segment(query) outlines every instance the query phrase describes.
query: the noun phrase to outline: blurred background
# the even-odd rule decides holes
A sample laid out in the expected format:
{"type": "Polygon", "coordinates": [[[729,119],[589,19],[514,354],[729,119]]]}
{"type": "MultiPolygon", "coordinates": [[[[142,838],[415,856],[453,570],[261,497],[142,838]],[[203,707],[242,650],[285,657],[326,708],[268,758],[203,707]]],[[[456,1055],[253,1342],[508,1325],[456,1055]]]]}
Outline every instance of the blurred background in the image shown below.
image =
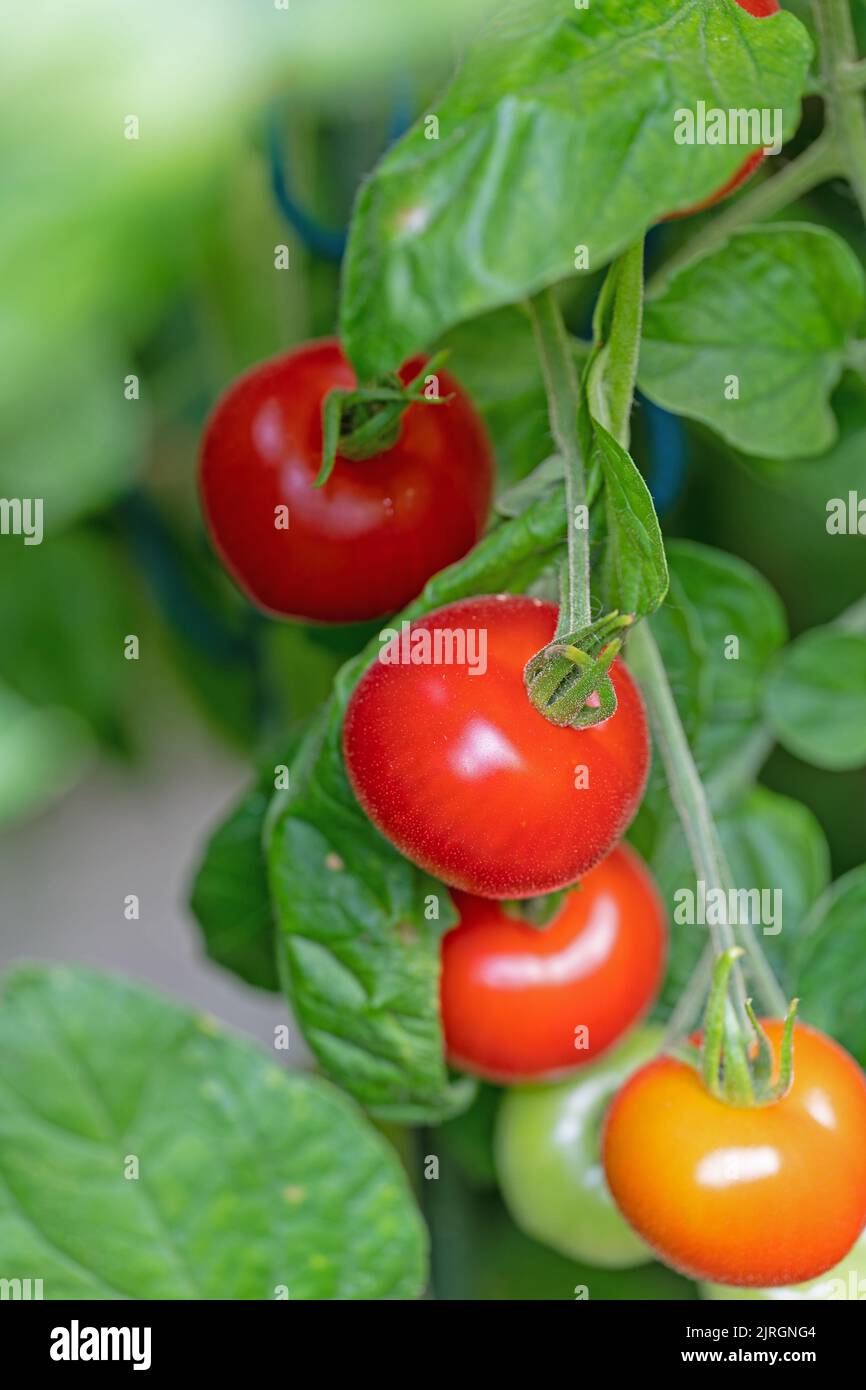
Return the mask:
{"type": "MultiPolygon", "coordinates": [[[[246,367],[299,341],[334,331],[344,232],[358,183],[386,146],[431,104],[486,0],[439,0],[431,7],[394,0],[260,0],[38,1],[5,9],[0,28],[6,70],[0,98],[6,213],[1,231],[0,497],[44,498],[45,541],[25,548],[20,537],[0,536],[0,967],[22,957],[75,960],[148,980],[269,1042],[286,1013],[279,999],[244,985],[205,959],[186,900],[205,839],[238,791],[324,696],[340,660],[360,647],[367,633],[284,625],[257,615],[225,579],[206,542],[196,498],[196,448],[203,421],[221,391],[246,367]],[[139,660],[124,658],[125,638],[139,637],[139,660]],[[138,921],[123,915],[130,893],[141,900],[138,921]],[[290,269],[273,266],[279,245],[289,247],[290,269]]],[[[863,593],[862,541],[825,534],[826,498],[866,487],[866,392],[847,378],[836,395],[841,441],[824,459],[784,467],[738,458],[711,436],[639,404],[635,445],[670,535],[687,535],[750,559],[781,592],[793,633],[830,619],[863,593]]],[[[520,314],[507,311],[453,333],[449,366],[473,394],[494,436],[501,485],[513,484],[550,452],[545,405],[528,331],[520,314]]],[[[446,1229],[464,1231],[447,1252],[455,1285],[482,1297],[514,1296],[508,1269],[519,1264],[527,1296],[543,1297],[575,1272],[501,1224],[494,1195],[472,1206],[435,1183],[446,1229]],[[472,1273],[473,1236],[487,1227],[485,1268],[472,1273]]],[[[780,752],[773,755],[762,780],[812,806],[829,837],[836,876],[861,861],[866,774],[823,774],[780,752]]],[[[842,232],[866,260],[863,227],[842,185],[822,189],[797,210],[842,232]]],[[[617,1296],[683,1296],[683,1281],[657,1267],[618,1276],[617,1296]]],[[[568,290],[569,323],[585,334],[598,282],[586,279],[568,290]]],[[[696,227],[695,218],[652,235],[649,254],[655,261],[696,227]]],[[[820,103],[808,101],[796,149],[820,128],[820,103]]]]}

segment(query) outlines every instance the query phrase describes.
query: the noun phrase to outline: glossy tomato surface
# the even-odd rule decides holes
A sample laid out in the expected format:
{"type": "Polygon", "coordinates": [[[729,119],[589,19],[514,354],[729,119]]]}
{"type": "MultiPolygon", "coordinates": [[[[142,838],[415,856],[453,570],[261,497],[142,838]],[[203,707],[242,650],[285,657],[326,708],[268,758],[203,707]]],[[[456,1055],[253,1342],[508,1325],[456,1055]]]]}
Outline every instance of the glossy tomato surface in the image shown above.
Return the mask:
{"type": "Polygon", "coordinates": [[[571,1070],[600,1056],[649,1009],[660,983],[665,953],[666,925],[664,908],[648,870],[633,850],[621,845],[584,876],[578,888],[569,892],[556,916],[542,930],[507,915],[500,903],[458,892],[453,895],[461,920],[443,939],[441,989],[442,1017],[448,1056],[453,1065],[492,1080],[511,1081],[543,1078],[571,1070]]]}
{"type": "Polygon", "coordinates": [[[355,793],[372,822],[409,858],[451,886],[489,898],[517,898],[550,892],[574,883],[614,847],[635,814],[646,780],[650,745],[639,691],[621,662],[610,671],[619,703],[613,717],[592,729],[578,730],[554,726],[530,704],[523,682],[524,665],[555,635],[556,605],[524,597],[494,596],[461,601],[413,623],[409,640],[386,646],[361,679],[350,702],[344,726],[344,758],[355,793]],[[415,638],[445,656],[450,633],[452,650],[484,657],[472,664],[404,664],[401,649],[410,649],[415,638]]]}
{"type": "MultiPolygon", "coordinates": [[[[494,465],[485,427],[464,393],[449,375],[438,371],[439,395],[454,397],[441,405],[414,403],[404,412],[398,444],[376,457],[356,462],[338,456],[332,475],[321,490],[313,487],[321,465],[323,400],[332,389],[354,387],[356,378],[335,339],[304,345],[258,366],[237,381],[219,401],[207,425],[202,446],[200,484],[203,507],[215,547],[236,582],[256,604],[273,613],[325,622],[347,622],[371,619],[399,609],[417,595],[432,574],[463,556],[480,539],[489,509],[494,465]],[[279,507],[288,507],[288,528],[274,525],[279,507]]],[[[421,371],[423,358],[409,361],[399,373],[405,384],[421,371]]]]}
{"type": "MultiPolygon", "coordinates": [[[[732,1285],[760,1287],[795,1284],[815,1278],[844,1259],[866,1224],[866,1078],[852,1058],[824,1034],[798,1023],[794,1036],[794,1081],[788,1094],[776,1103],[739,1109],[710,1096],[693,1067],[669,1057],[661,1058],[636,1073],[619,1094],[608,1114],[603,1143],[605,1173],[614,1199],[635,1230],[671,1265],[697,1279],[732,1285]]],[[[777,1058],[783,1024],[772,1020],[764,1025],[777,1058]]]]}
{"type": "MultiPolygon", "coordinates": [[[[668,220],[689,216],[705,210],[723,200],[737,190],[754,173],[764,160],[765,154],[762,148],[751,153],[743,164],[725,184],[706,199],[672,214],[668,220]]],[[[777,0],[734,0],[740,8],[757,18],[766,18],[779,12],[781,7],[777,0]]]]}
{"type": "Polygon", "coordinates": [[[514,1087],[506,1091],[498,1109],[495,1134],[495,1162],[502,1196],[515,1223],[527,1234],[568,1257],[603,1268],[619,1269],[639,1266],[654,1256],[621,1215],[608,1192],[601,1162],[601,1132],[604,1115],[614,1095],[631,1074],[659,1051],[664,1037],[660,1027],[640,1027],[598,1061],[592,1062],[568,1080],[551,1084],[514,1087]]]}

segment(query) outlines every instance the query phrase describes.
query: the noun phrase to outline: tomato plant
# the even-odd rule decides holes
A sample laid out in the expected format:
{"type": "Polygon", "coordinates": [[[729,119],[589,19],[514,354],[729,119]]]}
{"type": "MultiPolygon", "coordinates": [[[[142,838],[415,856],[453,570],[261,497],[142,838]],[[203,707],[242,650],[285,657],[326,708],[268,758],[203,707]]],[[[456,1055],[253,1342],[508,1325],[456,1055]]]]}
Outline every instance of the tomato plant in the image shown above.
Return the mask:
{"type": "MultiPolygon", "coordinates": [[[[462,389],[446,372],[436,372],[437,394],[446,399],[439,405],[409,404],[393,445],[360,460],[339,456],[324,487],[315,487],[322,465],[322,406],[329,393],[356,387],[355,375],[336,339],[306,344],[254,368],[230,387],[212,412],[202,443],[200,481],[203,507],[214,544],[233,577],[255,603],[276,614],[338,624],[376,618],[408,604],[432,574],[465,554],[481,536],[490,506],[493,458],[485,429],[462,389]]],[[[417,357],[400,368],[399,379],[407,386],[425,367],[417,357]]]]}
{"type": "Polygon", "coordinates": [[[843,0],[478,1],[210,7],[206,24],[168,25],[169,0],[153,0],[145,27],[119,17],[103,63],[94,24],[66,43],[65,10],[26,50],[40,75],[26,104],[18,80],[0,92],[25,136],[46,124],[45,177],[32,178],[31,139],[8,142],[16,191],[5,293],[17,350],[7,356],[0,477],[0,818],[17,822],[4,870],[4,948],[17,958],[50,927],[74,959],[83,919],[89,956],[126,951],[196,1009],[82,967],[17,967],[0,989],[0,1296],[38,1277],[47,1297],[167,1300],[589,1298],[697,1299],[722,1287],[781,1297],[831,1286],[865,1222],[866,870],[863,839],[866,475],[866,11],[843,0]],[[210,832],[189,897],[207,962],[170,937],[177,870],[235,782],[243,756],[250,784],[210,832]],[[126,757],[123,778],[97,775],[70,811],[17,826],[63,793],[100,754],[126,757]],[[220,1029],[199,1003],[259,1030],[266,1052],[220,1029]],[[159,17],[176,71],[197,75],[166,90],[159,17]],[[42,227],[59,228],[46,281],[42,227]],[[141,765],[148,795],[126,796],[141,765]]]}
{"type": "Polygon", "coordinates": [[[648,762],[648,738],[641,698],[627,670],[620,664],[612,673],[619,706],[612,718],[595,728],[579,730],[552,725],[528,703],[522,675],[529,659],[554,636],[556,607],[526,598],[499,596],[462,601],[417,621],[406,638],[391,639],[360,681],[346,712],[344,742],[346,765],[355,793],[371,820],[407,857],[452,886],[492,898],[515,898],[548,893],[573,883],[609,851],[630,823],[644,786],[648,762]],[[443,653],[449,644],[459,656],[460,637],[466,653],[462,664],[435,662],[437,637],[443,653]],[[425,636],[431,655],[423,665],[425,636]]]}
{"type": "Polygon", "coordinates": [[[644,1263],[653,1255],[617,1210],[606,1185],[601,1160],[601,1129],[607,1106],[632,1072],[655,1055],[662,1042],[662,1029],[648,1026],[636,1030],[603,1058],[588,1064],[574,1078],[548,1085],[513,1088],[505,1094],[498,1113],[496,1131],[496,1166],[504,1200],[518,1225],[536,1239],[569,1256],[603,1268],[623,1268],[644,1263]]]}
{"type": "MultiPolygon", "coordinates": [[[[747,1108],[732,1106],[707,1093],[694,1070],[676,1058],[662,1057],[637,1072],[618,1095],[608,1115],[603,1144],[605,1172],[613,1197],[632,1225],[665,1260],[696,1278],[737,1285],[767,1286],[793,1284],[818,1276],[840,1261],[856,1241],[866,1221],[866,1078],[848,1054],[819,1031],[797,1024],[794,1033],[794,1077],[788,1093],[773,1103],[747,1108]]],[[[782,1025],[772,1020],[765,1029],[778,1058],[782,1025]]]]}
{"type": "Polygon", "coordinates": [[[634,852],[624,846],[615,849],[566,895],[542,930],[509,914],[500,903],[458,892],[453,893],[460,923],[448,932],[443,943],[441,991],[443,1029],[447,1051],[453,1065],[480,1075],[509,1082],[544,1077],[588,1063],[607,1050],[650,1007],[661,979],[666,931],[664,908],[649,874],[634,852]]]}

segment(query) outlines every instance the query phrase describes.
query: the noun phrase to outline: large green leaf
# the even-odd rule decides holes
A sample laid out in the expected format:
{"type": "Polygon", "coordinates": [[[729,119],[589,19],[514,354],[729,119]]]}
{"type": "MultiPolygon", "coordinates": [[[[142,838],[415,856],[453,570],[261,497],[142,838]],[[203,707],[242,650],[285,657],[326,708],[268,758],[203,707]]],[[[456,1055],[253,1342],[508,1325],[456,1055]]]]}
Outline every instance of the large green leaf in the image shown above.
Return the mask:
{"type": "Polygon", "coordinates": [[[509,0],[470,48],[454,81],[435,110],[439,136],[426,116],[381,162],[357,203],[345,271],[341,329],[349,354],[363,378],[391,369],[413,350],[427,345],[452,324],[523,297],[575,273],[576,247],[587,247],[589,270],[597,270],[669,212],[693,204],[724,184],[743,161],[742,145],[679,145],[675,140],[676,112],[706,102],[710,107],[782,109],[786,137],[795,129],[811,44],[801,25],[789,14],[755,20],[730,0],[606,0],[578,10],[560,0],[509,0]]]}
{"type": "MultiPolygon", "coordinates": [[[[343,764],[340,737],[344,710],[356,683],[379,644],[375,641],[364,654],[345,665],[337,680],[334,696],[291,767],[291,791],[275,799],[269,826],[268,862],[289,1002],[311,1048],[330,1075],[376,1114],[402,1122],[437,1121],[465,1106],[471,1092],[465,1083],[450,1083],[444,1062],[439,1011],[440,934],[455,919],[448,891],[403,858],[366,819],[351,791],[343,764]]],[[[434,577],[404,616],[411,618],[467,595],[525,586],[555,558],[564,542],[565,513],[561,487],[489,535],[465,560],[434,577]]]]}
{"type": "Polygon", "coordinates": [[[766,717],[778,738],[791,753],[816,766],[837,771],[866,765],[866,636],[829,627],[805,633],[780,654],[768,681],[765,696],[766,717]]]}
{"type": "Polygon", "coordinates": [[[25,967],[8,978],[0,1003],[0,1265],[6,1278],[41,1277],[48,1299],[364,1299],[413,1297],[423,1284],[424,1232],[397,1157],[350,1102],[324,1081],[287,1071],[242,1038],[222,1034],[217,1025],[135,985],[80,969],[25,967]]]}
{"type": "Polygon", "coordinates": [[[824,1029],[851,1051],[866,1069],[866,1011],[862,1005],[866,994],[866,952],[864,948],[864,924],[866,920],[866,865],[862,865],[838,880],[816,906],[804,928],[797,964],[797,991],[802,1000],[801,1011],[804,1018],[824,1029]]]}
{"type": "Polygon", "coordinates": [[[828,400],[841,375],[848,347],[866,303],[863,271],[853,252],[837,234],[819,227],[779,223],[735,233],[726,244],[682,269],[646,307],[639,382],[648,397],[671,411],[709,424],[726,440],[746,452],[777,459],[793,459],[827,450],[836,438],[836,423],[828,400]]]}
{"type": "Polygon", "coordinates": [[[463,1083],[450,1084],[445,1067],[438,1011],[439,947],[441,933],[456,920],[448,892],[400,856],[367,821],[349,787],[339,750],[346,686],[328,709],[325,734],[307,774],[293,768],[294,791],[276,818],[269,846],[270,880],[290,1005],[307,1041],[326,1071],[376,1114],[403,1123],[437,1120],[463,1107],[472,1093],[463,1083]]]}

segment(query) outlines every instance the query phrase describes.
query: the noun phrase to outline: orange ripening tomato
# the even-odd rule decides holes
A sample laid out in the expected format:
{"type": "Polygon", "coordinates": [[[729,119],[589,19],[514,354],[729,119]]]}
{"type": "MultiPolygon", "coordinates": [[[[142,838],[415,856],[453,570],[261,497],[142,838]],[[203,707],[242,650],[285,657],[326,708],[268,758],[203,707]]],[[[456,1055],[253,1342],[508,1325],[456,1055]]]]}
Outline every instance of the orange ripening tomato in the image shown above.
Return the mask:
{"type": "MultiPolygon", "coordinates": [[[[671,1057],[660,1057],[636,1073],[619,1093],[608,1114],[603,1141],[603,1158],[608,1185],[623,1216],[664,1261],[696,1279],[741,1286],[764,1287],[792,1284],[811,1279],[836,1265],[853,1245],[866,1222],[866,1078],[852,1058],[830,1038],[802,1023],[794,1029],[794,1081],[783,1099],[754,1107],[734,1107],[710,1095],[694,1067],[671,1057]]],[[[764,1023],[777,1063],[784,1024],[775,1020],[764,1023]]]]}
{"type": "Polygon", "coordinates": [[[552,1077],[597,1059],[647,1012],[661,981],[666,942],[665,910],[655,885],[641,859],[627,846],[617,847],[573,889],[549,925],[542,930],[508,916],[500,903],[454,891],[453,896],[461,921],[443,939],[441,993],[443,1026],[449,1059],[455,1066],[493,1080],[510,1082],[552,1077]]]}

